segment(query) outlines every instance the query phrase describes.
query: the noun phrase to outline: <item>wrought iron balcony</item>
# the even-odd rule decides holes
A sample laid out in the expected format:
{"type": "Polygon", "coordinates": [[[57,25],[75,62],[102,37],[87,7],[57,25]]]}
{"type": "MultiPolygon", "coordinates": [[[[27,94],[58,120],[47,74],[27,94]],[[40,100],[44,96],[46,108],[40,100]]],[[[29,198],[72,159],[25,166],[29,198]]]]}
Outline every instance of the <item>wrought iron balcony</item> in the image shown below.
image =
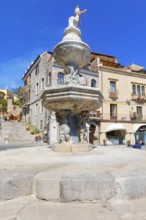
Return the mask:
{"type": "Polygon", "coordinates": [[[146,121],[146,115],[138,114],[135,112],[135,114],[131,115],[130,113],[128,114],[118,114],[114,116],[112,115],[109,114],[111,113],[103,113],[100,118],[102,122],[103,121],[112,121],[127,122],[138,123],[140,122],[145,123],[146,121]]]}
{"type": "Polygon", "coordinates": [[[146,102],[146,94],[143,94],[131,93],[131,100],[141,104],[146,102]]]}

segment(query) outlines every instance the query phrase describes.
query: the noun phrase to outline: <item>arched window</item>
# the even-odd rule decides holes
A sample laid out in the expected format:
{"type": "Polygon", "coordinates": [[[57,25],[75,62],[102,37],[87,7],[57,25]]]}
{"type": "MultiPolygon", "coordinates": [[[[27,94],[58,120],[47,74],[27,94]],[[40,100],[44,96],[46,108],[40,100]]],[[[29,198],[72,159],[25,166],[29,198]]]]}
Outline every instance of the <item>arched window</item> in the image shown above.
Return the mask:
{"type": "Polygon", "coordinates": [[[64,84],[64,74],[61,72],[59,72],[58,75],[58,84],[64,84]]]}
{"type": "Polygon", "coordinates": [[[96,80],[92,79],[91,82],[91,87],[96,87],[96,80]]]}
{"type": "Polygon", "coordinates": [[[44,88],[44,78],[42,78],[41,85],[41,90],[45,89],[44,88]]]}
{"type": "Polygon", "coordinates": [[[39,88],[39,84],[37,83],[36,83],[36,95],[37,95],[39,91],[38,92],[39,88]]]}
{"type": "Polygon", "coordinates": [[[132,85],[132,94],[135,95],[136,93],[136,86],[134,85],[132,85]]]}

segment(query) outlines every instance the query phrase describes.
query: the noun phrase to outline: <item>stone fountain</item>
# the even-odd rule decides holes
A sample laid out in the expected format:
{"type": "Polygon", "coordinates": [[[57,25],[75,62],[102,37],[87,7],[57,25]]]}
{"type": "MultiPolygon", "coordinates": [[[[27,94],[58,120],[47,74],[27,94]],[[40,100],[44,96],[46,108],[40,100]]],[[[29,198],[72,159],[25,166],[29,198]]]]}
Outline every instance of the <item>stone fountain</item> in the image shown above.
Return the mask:
{"type": "Polygon", "coordinates": [[[86,81],[84,77],[80,74],[80,69],[87,65],[90,59],[90,47],[80,39],[81,32],[78,26],[80,22],[80,15],[86,12],[86,10],[80,12],[79,6],[76,6],[74,16],[70,16],[68,26],[64,31],[64,36],[61,42],[58,43],[54,48],[54,57],[57,63],[64,68],[64,85],[56,87],[49,88],[43,92],[42,97],[42,103],[45,108],[56,113],[56,118],[58,122],[59,129],[58,130],[58,143],[54,144],[51,146],[54,151],[64,151],[69,152],[84,151],[88,151],[92,149],[92,145],[89,142],[89,131],[87,121],[89,116],[89,112],[96,109],[100,107],[102,103],[103,97],[98,88],[87,87],[86,81]]]}

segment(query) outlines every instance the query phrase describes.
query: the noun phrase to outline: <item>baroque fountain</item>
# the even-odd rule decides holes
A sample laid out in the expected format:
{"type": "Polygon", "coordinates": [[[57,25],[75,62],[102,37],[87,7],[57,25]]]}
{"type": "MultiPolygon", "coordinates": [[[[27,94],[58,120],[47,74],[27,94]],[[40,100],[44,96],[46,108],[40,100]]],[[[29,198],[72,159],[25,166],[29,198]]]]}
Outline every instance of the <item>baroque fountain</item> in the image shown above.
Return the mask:
{"type": "Polygon", "coordinates": [[[90,59],[90,47],[80,39],[81,32],[78,27],[80,22],[80,15],[86,12],[86,10],[80,11],[79,6],[76,6],[75,9],[74,16],[69,17],[68,26],[64,31],[64,36],[61,42],[58,43],[54,48],[54,58],[58,64],[64,68],[64,85],[62,86],[49,88],[44,91],[42,95],[42,103],[44,107],[51,111],[55,112],[58,125],[58,143],[54,144],[51,146],[54,151],[76,152],[79,151],[88,151],[92,149],[92,145],[89,142],[89,131],[87,121],[89,116],[89,112],[96,109],[100,107],[102,103],[103,97],[98,88],[87,87],[85,78],[80,74],[80,69],[87,65],[90,59]]]}

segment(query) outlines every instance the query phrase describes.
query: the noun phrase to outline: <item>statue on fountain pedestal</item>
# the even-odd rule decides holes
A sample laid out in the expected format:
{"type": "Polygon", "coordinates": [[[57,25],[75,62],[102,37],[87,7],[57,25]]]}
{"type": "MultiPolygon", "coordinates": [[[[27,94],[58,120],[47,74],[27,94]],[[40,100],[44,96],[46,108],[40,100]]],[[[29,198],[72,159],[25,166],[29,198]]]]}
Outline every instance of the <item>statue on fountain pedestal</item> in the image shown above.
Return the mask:
{"type": "Polygon", "coordinates": [[[78,5],[75,7],[75,9],[74,16],[71,16],[69,19],[69,26],[75,26],[75,27],[79,26],[80,22],[80,15],[86,12],[87,10],[86,9],[82,11],[80,11],[80,9],[78,5]]]}

